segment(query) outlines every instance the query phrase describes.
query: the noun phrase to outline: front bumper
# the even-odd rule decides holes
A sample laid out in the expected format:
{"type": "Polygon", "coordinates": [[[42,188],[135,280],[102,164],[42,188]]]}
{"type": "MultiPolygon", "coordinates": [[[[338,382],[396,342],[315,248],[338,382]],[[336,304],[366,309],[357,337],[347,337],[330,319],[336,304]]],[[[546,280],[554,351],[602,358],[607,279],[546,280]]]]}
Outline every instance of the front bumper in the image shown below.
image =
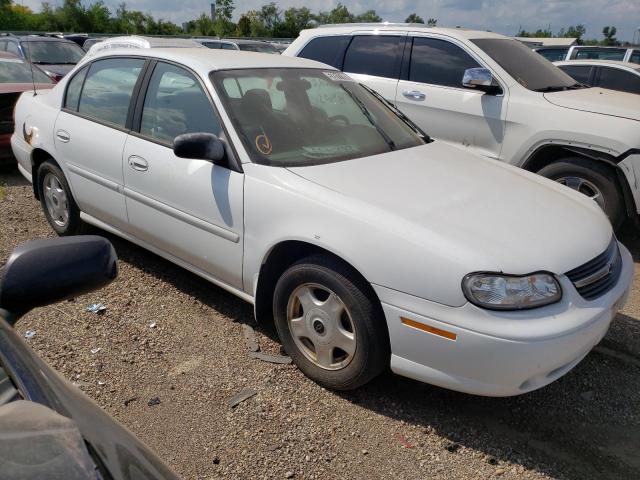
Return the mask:
{"type": "Polygon", "coordinates": [[[391,369],[398,374],[457,391],[486,396],[512,396],[538,389],[556,380],[576,366],[605,335],[613,318],[626,302],[633,276],[633,261],[627,249],[620,244],[623,266],[617,285],[610,291],[594,301],[586,301],[579,296],[571,282],[564,276],[558,277],[564,293],[562,302],[542,308],[516,312],[501,312],[485,310],[468,303],[461,307],[451,307],[424,300],[379,286],[374,287],[381,301],[388,325],[392,351],[391,369]]]}

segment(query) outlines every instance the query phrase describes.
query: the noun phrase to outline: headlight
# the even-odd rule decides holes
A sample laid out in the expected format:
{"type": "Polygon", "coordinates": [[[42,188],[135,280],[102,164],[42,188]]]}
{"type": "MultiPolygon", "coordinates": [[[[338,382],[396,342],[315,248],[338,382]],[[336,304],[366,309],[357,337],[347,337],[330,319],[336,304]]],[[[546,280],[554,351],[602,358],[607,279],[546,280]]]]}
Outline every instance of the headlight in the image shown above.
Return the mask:
{"type": "Polygon", "coordinates": [[[561,299],[562,294],[561,287],[553,276],[548,273],[536,273],[523,276],[519,276],[496,273],[473,273],[465,276],[462,282],[463,291],[467,299],[472,303],[483,308],[498,310],[515,310],[535,308],[557,302],[561,299]]]}

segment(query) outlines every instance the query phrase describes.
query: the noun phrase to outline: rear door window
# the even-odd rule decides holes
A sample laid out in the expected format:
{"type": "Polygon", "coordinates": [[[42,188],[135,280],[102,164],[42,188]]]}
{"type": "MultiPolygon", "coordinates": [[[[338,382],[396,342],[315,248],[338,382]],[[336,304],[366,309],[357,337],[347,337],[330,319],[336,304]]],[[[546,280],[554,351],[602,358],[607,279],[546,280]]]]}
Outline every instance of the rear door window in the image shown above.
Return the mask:
{"type": "Polygon", "coordinates": [[[640,94],[640,76],[638,76],[626,71],[618,69],[605,67],[600,67],[599,72],[598,86],[603,88],[633,93],[640,94]]]}
{"type": "Polygon", "coordinates": [[[82,114],[102,122],[119,127],[125,126],[132,95],[140,73],[144,64],[144,60],[140,59],[117,58],[96,61],[90,66],[80,98],[78,111],[82,114]]]}
{"type": "Polygon", "coordinates": [[[405,37],[401,36],[379,35],[360,35],[354,37],[348,48],[345,56],[343,70],[348,73],[363,74],[394,79],[398,79],[399,77],[401,50],[405,37]]]}
{"type": "Polygon", "coordinates": [[[590,80],[591,75],[592,67],[587,65],[562,65],[558,67],[578,82],[587,85],[591,85],[590,80]]]}
{"type": "Polygon", "coordinates": [[[64,107],[69,110],[76,111],[78,110],[78,105],[82,87],[88,69],[89,68],[85,67],[77,73],[74,76],[69,82],[67,88],[64,107]]]}
{"type": "Polygon", "coordinates": [[[462,80],[466,69],[481,67],[478,63],[467,53],[459,47],[448,41],[437,39],[421,37],[413,38],[409,76],[409,81],[444,86],[462,88],[462,80]]]}
{"type": "Polygon", "coordinates": [[[341,35],[337,36],[331,36],[314,38],[306,45],[297,56],[313,60],[341,69],[344,56],[345,50],[352,37],[349,35],[341,35]]]}

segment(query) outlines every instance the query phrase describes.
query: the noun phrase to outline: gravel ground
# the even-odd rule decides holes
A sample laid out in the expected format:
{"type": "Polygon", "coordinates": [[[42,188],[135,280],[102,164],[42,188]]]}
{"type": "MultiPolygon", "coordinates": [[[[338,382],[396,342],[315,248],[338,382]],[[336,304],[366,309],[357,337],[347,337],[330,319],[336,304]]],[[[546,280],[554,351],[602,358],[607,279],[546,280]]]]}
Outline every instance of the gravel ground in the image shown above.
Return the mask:
{"type": "MultiPolygon", "coordinates": [[[[573,371],[550,386],[524,396],[502,399],[481,398],[452,392],[387,374],[354,393],[338,394],[327,391],[307,379],[292,365],[277,365],[250,358],[243,336],[243,325],[255,326],[261,351],[279,355],[279,345],[273,328],[254,324],[251,307],[217,287],[132,244],[107,234],[120,256],[120,276],[113,284],[98,292],[32,312],[16,324],[19,331],[36,330],[29,343],[48,362],[150,446],[182,477],[192,479],[224,478],[393,479],[540,478],[640,478],[640,281],[636,283],[625,311],[618,316],[604,342],[573,371]],[[258,394],[232,409],[227,401],[247,386],[258,394]],[[91,302],[103,302],[108,308],[102,316],[83,311],[91,302]]],[[[53,236],[28,185],[13,169],[0,172],[0,264],[16,245],[29,239],[53,236]]],[[[629,226],[621,237],[640,262],[640,240],[629,226]]]]}

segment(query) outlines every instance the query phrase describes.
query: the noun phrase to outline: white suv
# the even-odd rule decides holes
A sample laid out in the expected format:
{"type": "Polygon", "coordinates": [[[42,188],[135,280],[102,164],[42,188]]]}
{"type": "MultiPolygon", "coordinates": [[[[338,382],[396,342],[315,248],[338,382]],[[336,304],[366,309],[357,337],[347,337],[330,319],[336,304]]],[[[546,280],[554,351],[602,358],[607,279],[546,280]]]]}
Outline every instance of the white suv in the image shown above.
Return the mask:
{"type": "Polygon", "coordinates": [[[640,97],[620,92],[584,87],[520,42],[494,33],[456,29],[432,28],[406,24],[351,24],[304,30],[283,54],[317,60],[340,69],[377,91],[401,110],[434,138],[464,147],[490,158],[498,159],[551,178],[590,196],[603,208],[615,226],[619,226],[624,218],[640,211],[640,133],[640,97]]]}

